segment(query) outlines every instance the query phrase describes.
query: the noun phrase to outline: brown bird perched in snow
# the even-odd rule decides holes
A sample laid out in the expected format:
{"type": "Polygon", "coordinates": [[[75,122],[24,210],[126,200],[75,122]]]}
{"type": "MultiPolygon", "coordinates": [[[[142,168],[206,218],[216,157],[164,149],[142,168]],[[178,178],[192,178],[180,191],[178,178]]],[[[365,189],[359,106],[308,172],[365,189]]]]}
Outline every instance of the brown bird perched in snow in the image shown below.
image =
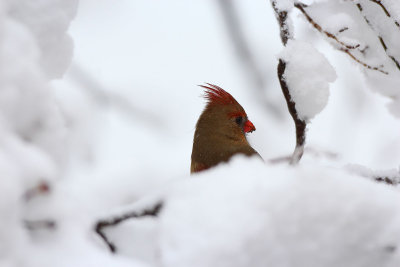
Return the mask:
{"type": "Polygon", "coordinates": [[[241,105],[227,92],[221,88],[215,85],[207,83],[208,86],[199,85],[205,89],[205,97],[207,101],[207,105],[198,119],[194,136],[191,160],[191,173],[199,172],[214,166],[222,162],[227,162],[233,155],[241,153],[248,156],[259,155],[250,145],[246,138],[246,134],[256,130],[254,125],[248,118],[246,113],[241,105]]]}

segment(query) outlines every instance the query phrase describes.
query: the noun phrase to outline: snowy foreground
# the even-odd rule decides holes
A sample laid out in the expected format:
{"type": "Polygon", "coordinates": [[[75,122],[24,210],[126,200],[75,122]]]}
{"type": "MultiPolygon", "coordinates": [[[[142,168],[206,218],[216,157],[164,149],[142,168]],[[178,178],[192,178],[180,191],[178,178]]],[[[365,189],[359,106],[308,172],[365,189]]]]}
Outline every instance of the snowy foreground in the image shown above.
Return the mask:
{"type": "Polygon", "coordinates": [[[103,184],[99,186],[86,184],[95,191],[89,195],[86,190],[71,186],[77,183],[69,181],[59,186],[46,202],[44,214],[56,219],[58,226],[54,230],[33,230],[28,241],[24,246],[24,254],[9,261],[23,262],[23,266],[199,266],[241,267],[248,266],[372,266],[398,266],[400,261],[400,193],[394,187],[330,168],[305,165],[297,167],[265,164],[257,158],[247,158],[238,155],[231,162],[200,174],[170,181],[132,204],[124,207],[116,207],[104,212],[111,199],[117,202],[131,194],[123,190],[122,180],[115,180],[120,184],[113,186],[110,182],[106,191],[103,184]],[[105,229],[105,234],[116,247],[116,254],[112,254],[104,242],[94,231],[95,222],[100,219],[113,218],[133,212],[140,212],[153,206],[161,201],[163,205],[158,217],[147,217],[139,219],[130,219],[120,224],[105,229]],[[119,196],[108,196],[103,192],[119,192],[119,196]]]}
{"type": "Polygon", "coordinates": [[[229,164],[190,178],[175,181],[162,190],[162,192],[115,213],[116,215],[149,207],[161,199],[165,203],[157,219],[144,219],[143,224],[124,223],[107,232],[110,238],[123,254],[141,257],[146,261],[150,260],[157,266],[329,266],[398,266],[400,259],[400,194],[394,188],[337,170],[312,166],[304,166],[296,168],[266,165],[256,158],[250,159],[238,156],[229,164]],[[132,232],[135,228],[140,227],[146,231],[146,235],[132,232]],[[144,251],[143,246],[151,251],[144,251]],[[133,233],[127,237],[129,230],[133,233]]]}

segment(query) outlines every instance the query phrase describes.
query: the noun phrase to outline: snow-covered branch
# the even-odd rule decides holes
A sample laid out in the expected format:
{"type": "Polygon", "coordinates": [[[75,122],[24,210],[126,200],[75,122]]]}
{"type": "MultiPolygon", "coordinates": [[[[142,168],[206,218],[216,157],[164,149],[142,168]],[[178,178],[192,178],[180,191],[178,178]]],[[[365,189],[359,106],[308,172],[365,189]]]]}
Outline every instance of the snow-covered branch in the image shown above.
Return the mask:
{"type": "Polygon", "coordinates": [[[336,75],[334,70],[324,56],[309,44],[304,42],[297,41],[293,39],[293,28],[292,23],[289,17],[289,13],[293,6],[293,2],[289,1],[271,1],[280,29],[280,34],[282,42],[285,47],[284,51],[279,55],[278,74],[279,81],[288,107],[289,112],[294,120],[296,132],[296,146],[290,161],[291,164],[297,164],[303,155],[306,136],[306,130],[307,122],[310,120],[326,106],[329,95],[329,83],[336,79],[336,75]]]}
{"type": "Polygon", "coordinates": [[[294,6],[304,17],[311,27],[320,32],[330,43],[337,50],[343,52],[354,62],[361,66],[365,79],[365,84],[373,90],[377,91],[389,98],[392,102],[388,104],[389,109],[395,117],[400,117],[400,93],[398,89],[398,84],[400,81],[400,54],[398,49],[398,45],[400,41],[400,33],[398,20],[400,16],[398,3],[394,1],[362,0],[348,0],[346,1],[326,1],[316,2],[306,5],[300,1],[295,1],[294,6]]]}
{"type": "Polygon", "coordinates": [[[360,44],[352,45],[346,44],[342,41],[338,39],[338,37],[334,34],[329,32],[321,27],[308,13],[305,9],[307,6],[304,4],[300,2],[296,2],[295,7],[301,11],[311,25],[320,32],[322,33],[329,38],[333,39],[335,42],[339,44],[339,50],[345,53],[356,62],[360,64],[366,68],[371,70],[375,70],[380,72],[384,74],[388,74],[388,72],[384,70],[380,67],[374,66],[372,66],[364,62],[355,56],[350,50],[356,49],[360,47],[360,44]]]}
{"type": "MultiPolygon", "coordinates": [[[[295,124],[296,134],[296,146],[290,161],[291,164],[296,164],[301,159],[304,149],[305,138],[306,128],[306,123],[304,120],[300,119],[297,111],[295,106],[295,102],[292,100],[288,86],[284,75],[286,68],[286,62],[280,57],[277,69],[278,78],[281,86],[281,89],[285,98],[289,112],[293,119],[295,124]]],[[[281,6],[276,0],[272,0],[271,3],[278,21],[280,30],[280,34],[281,40],[285,47],[289,40],[293,38],[293,34],[291,30],[292,27],[290,18],[288,18],[290,6],[281,6]]]]}
{"type": "MultiPolygon", "coordinates": [[[[399,71],[400,71],[400,64],[398,59],[388,51],[388,47],[383,37],[377,33],[377,37],[378,37],[381,44],[388,57],[393,61],[399,71]]],[[[362,5],[359,3],[356,4],[356,5],[359,11],[362,13],[365,20],[368,25],[374,30],[374,26],[371,23],[366,14],[364,14],[362,5]]],[[[372,1],[382,6],[384,10],[386,15],[389,17],[391,17],[387,10],[380,2],[371,0],[372,1]]],[[[396,20],[395,22],[398,27],[399,25],[396,20]]]]}
{"type": "MultiPolygon", "coordinates": [[[[389,11],[386,7],[382,2],[381,0],[369,0],[372,2],[380,6],[384,12],[387,17],[392,18],[392,17],[389,11]]],[[[400,23],[395,19],[393,19],[394,24],[400,29],[400,23]]]]}

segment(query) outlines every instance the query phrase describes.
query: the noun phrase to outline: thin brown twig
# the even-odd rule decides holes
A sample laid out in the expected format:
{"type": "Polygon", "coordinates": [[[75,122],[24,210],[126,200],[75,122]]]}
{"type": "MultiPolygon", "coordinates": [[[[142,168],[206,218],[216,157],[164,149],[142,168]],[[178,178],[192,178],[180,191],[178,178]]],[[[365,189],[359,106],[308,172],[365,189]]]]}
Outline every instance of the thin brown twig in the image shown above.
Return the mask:
{"type": "Polygon", "coordinates": [[[339,50],[349,55],[353,60],[362,65],[366,68],[370,69],[371,70],[375,70],[387,75],[389,73],[383,70],[378,67],[373,67],[363,62],[354,56],[349,50],[344,48],[340,48],[339,50]]]}
{"type": "Polygon", "coordinates": [[[388,74],[389,73],[385,71],[378,67],[374,67],[362,61],[355,56],[349,50],[354,49],[359,47],[359,45],[353,46],[349,46],[338,40],[336,36],[328,32],[322,28],[319,24],[314,21],[304,8],[307,6],[299,2],[295,2],[294,6],[299,9],[306,18],[309,23],[316,29],[320,32],[324,34],[328,37],[334,40],[341,45],[343,46],[338,49],[341,51],[347,54],[354,60],[358,63],[367,68],[371,70],[375,70],[380,72],[384,74],[388,74]]]}
{"type": "MultiPolygon", "coordinates": [[[[392,55],[390,55],[387,49],[389,49],[388,48],[383,38],[378,34],[378,38],[386,54],[394,63],[400,72],[400,64],[398,60],[392,55]]],[[[369,26],[374,30],[373,26],[372,25],[368,19],[365,14],[363,14],[363,9],[362,5],[359,3],[356,4],[356,5],[358,9],[363,15],[364,18],[364,19],[369,26]]]]}
{"type": "MultiPolygon", "coordinates": [[[[392,18],[392,17],[388,10],[380,0],[369,0],[374,3],[375,3],[380,6],[383,10],[386,16],[390,18],[392,18]]],[[[400,27],[400,23],[394,19],[393,18],[395,24],[399,29],[400,27]]]]}
{"type": "Polygon", "coordinates": [[[116,252],[116,247],[107,237],[103,231],[104,228],[107,227],[114,226],[128,219],[133,218],[139,218],[149,216],[153,216],[153,217],[157,216],[163,207],[163,202],[157,202],[153,207],[145,209],[140,212],[132,212],[106,220],[101,220],[97,222],[95,227],[95,231],[104,241],[107,245],[111,252],[114,253],[116,252]]]}
{"type": "MultiPolygon", "coordinates": [[[[328,37],[334,40],[342,46],[346,47],[348,49],[355,49],[360,47],[360,44],[354,45],[350,45],[346,44],[338,39],[335,35],[323,29],[319,24],[315,22],[305,10],[304,7],[307,7],[303,4],[298,2],[294,3],[295,7],[299,9],[303,14],[312,26],[320,32],[324,34],[328,37]]],[[[346,29],[344,29],[340,31],[344,31],[346,29]]]]}

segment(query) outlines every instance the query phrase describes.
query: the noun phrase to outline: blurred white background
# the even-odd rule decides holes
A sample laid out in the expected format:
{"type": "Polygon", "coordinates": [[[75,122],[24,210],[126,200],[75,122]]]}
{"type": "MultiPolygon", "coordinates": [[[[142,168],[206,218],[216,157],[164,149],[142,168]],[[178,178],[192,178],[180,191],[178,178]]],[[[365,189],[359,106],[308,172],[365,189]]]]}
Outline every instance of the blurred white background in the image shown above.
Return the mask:
{"type": "MultiPolygon", "coordinates": [[[[293,150],[295,138],[293,124],[287,110],[276,76],[277,55],[281,49],[278,27],[269,2],[261,0],[248,2],[234,1],[234,13],[259,75],[253,75],[252,71],[240,55],[227,23],[226,10],[228,1],[199,1],[191,2],[180,0],[160,1],[107,1],[81,0],[76,19],[72,23],[69,31],[74,41],[74,57],[70,68],[63,80],[54,82],[61,103],[71,118],[70,126],[79,129],[76,137],[77,147],[82,158],[72,157],[79,166],[99,172],[127,167],[174,176],[187,174],[189,170],[192,138],[196,121],[203,108],[202,90],[197,85],[207,82],[217,84],[231,93],[244,107],[258,130],[248,136],[252,144],[265,159],[289,155],[293,150]]],[[[344,54],[330,48],[323,38],[298,16],[293,16],[295,20],[296,38],[316,43],[318,48],[332,63],[338,75],[338,79],[331,87],[331,95],[327,108],[312,121],[307,132],[307,147],[314,152],[306,152],[305,161],[309,156],[314,160],[324,158],[324,152],[334,153],[339,164],[355,163],[374,168],[397,168],[400,156],[400,122],[391,115],[385,107],[386,99],[366,88],[361,73],[362,69],[344,54]]]]}

